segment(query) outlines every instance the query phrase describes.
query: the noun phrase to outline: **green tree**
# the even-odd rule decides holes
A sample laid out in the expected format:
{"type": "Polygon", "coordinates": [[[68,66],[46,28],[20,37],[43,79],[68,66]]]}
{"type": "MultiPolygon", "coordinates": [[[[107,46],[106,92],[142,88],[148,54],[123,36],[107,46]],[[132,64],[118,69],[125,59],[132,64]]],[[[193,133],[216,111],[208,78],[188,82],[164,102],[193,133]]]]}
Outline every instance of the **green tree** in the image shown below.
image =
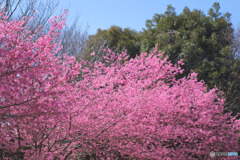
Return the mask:
{"type": "Polygon", "coordinates": [[[123,28],[116,26],[112,26],[109,30],[104,30],[98,29],[97,33],[94,35],[90,35],[85,48],[79,55],[79,57],[86,59],[90,59],[90,55],[94,50],[96,53],[96,55],[102,55],[103,53],[103,49],[105,48],[109,48],[115,51],[116,52],[120,52],[126,49],[131,58],[137,56],[135,55],[140,53],[140,38],[139,33],[135,31],[128,28],[121,29],[123,28]]]}
{"type": "MultiPolygon", "coordinates": [[[[196,9],[192,11],[186,7],[181,14],[177,15],[174,8],[170,5],[168,6],[167,11],[163,14],[155,14],[152,19],[146,21],[146,27],[141,34],[141,51],[146,51],[153,48],[155,44],[158,44],[159,49],[165,52],[165,55],[168,55],[170,60],[174,63],[181,59],[184,59],[185,76],[192,70],[198,73],[198,78],[205,81],[209,88],[218,87],[229,94],[229,87],[234,87],[233,84],[236,85],[236,75],[239,75],[239,60],[236,58],[232,47],[234,38],[232,25],[230,21],[230,13],[222,14],[220,11],[220,7],[219,3],[214,3],[207,16],[200,10],[196,9]]],[[[227,102],[232,101],[233,91],[230,91],[227,102]]],[[[230,110],[237,112],[240,109],[236,109],[237,104],[228,108],[236,108],[230,110]]],[[[238,91],[235,96],[239,99],[234,102],[240,102],[238,91]]]]}

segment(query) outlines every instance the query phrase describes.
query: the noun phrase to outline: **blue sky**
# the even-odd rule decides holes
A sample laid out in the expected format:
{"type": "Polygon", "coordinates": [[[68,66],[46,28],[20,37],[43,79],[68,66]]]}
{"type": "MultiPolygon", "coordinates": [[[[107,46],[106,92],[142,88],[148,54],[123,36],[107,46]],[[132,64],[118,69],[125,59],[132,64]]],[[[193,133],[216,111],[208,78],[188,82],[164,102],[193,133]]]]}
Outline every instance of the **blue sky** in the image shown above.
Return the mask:
{"type": "Polygon", "coordinates": [[[152,18],[155,13],[159,13],[160,14],[166,12],[167,5],[171,4],[176,10],[177,14],[181,13],[184,7],[186,6],[192,10],[197,9],[203,10],[206,15],[208,11],[214,2],[219,2],[221,7],[221,12],[223,13],[228,12],[232,14],[231,18],[234,28],[240,27],[240,0],[60,0],[60,8],[69,9],[70,13],[69,18],[70,20],[77,16],[79,17],[79,24],[83,29],[87,28],[89,35],[96,33],[98,28],[105,29],[109,29],[113,24],[119,26],[123,28],[128,27],[137,31],[141,31],[145,26],[145,21],[152,18]]]}

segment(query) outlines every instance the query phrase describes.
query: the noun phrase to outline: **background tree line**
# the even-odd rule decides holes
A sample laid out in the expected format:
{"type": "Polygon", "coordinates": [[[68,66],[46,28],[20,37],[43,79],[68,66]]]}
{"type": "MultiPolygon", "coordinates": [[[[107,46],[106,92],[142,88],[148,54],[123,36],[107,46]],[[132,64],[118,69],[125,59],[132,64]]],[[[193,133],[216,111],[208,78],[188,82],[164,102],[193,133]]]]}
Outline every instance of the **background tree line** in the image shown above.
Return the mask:
{"type": "Polygon", "coordinates": [[[165,53],[174,64],[182,58],[185,64],[183,65],[185,77],[192,70],[198,73],[198,79],[205,81],[209,89],[210,89],[216,86],[222,91],[224,91],[226,100],[225,106],[227,111],[231,111],[235,114],[240,111],[240,72],[240,65],[239,52],[240,48],[239,37],[239,31],[234,31],[232,24],[230,21],[231,13],[226,13],[224,14],[220,12],[220,4],[215,2],[209,10],[207,15],[203,13],[203,11],[195,9],[191,11],[188,7],[185,7],[181,13],[177,14],[171,5],[168,6],[166,11],[162,14],[155,14],[152,19],[146,21],[146,27],[142,31],[138,32],[129,28],[122,28],[117,26],[113,26],[106,30],[99,29],[95,35],[91,35],[87,41],[84,49],[79,53],[79,57],[87,59],[91,59],[90,53],[95,51],[96,55],[103,55],[103,48],[110,48],[116,52],[120,52],[126,49],[131,58],[132,58],[142,52],[146,52],[153,49],[156,44],[158,44],[158,48],[165,53]]]}

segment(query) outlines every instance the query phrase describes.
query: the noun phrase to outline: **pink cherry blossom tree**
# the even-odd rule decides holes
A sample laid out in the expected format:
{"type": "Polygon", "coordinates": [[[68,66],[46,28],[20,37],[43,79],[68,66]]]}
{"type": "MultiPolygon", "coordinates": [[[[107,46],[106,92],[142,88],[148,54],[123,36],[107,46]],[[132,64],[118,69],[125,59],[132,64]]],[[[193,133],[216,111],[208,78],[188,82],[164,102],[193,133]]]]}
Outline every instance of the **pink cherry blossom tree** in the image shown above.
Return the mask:
{"type": "MultiPolygon", "coordinates": [[[[53,130],[62,129],[60,120],[67,117],[70,103],[74,103],[74,97],[70,94],[75,87],[70,83],[79,71],[74,59],[65,57],[65,61],[60,61],[59,57],[55,56],[61,49],[61,45],[56,43],[56,39],[60,34],[65,22],[64,17],[66,13],[59,17],[52,18],[50,22],[51,28],[47,34],[38,35],[38,30],[33,35],[30,30],[26,25],[29,18],[27,17],[21,20],[11,21],[7,21],[7,17],[3,11],[0,11],[0,31],[1,29],[0,38],[1,45],[0,48],[0,103],[0,146],[2,153],[1,157],[14,157],[17,159],[23,155],[25,156],[37,154],[41,151],[43,147],[50,147],[43,143],[47,141],[54,134],[53,130]]],[[[61,138],[61,135],[55,135],[53,143],[61,138]]]]}
{"type": "Polygon", "coordinates": [[[197,82],[197,73],[192,73],[187,77],[179,79],[175,77],[183,72],[181,68],[182,60],[176,65],[171,64],[165,56],[155,50],[149,53],[143,53],[134,59],[127,61],[126,53],[118,54],[112,53],[109,49],[104,63],[100,62],[91,63],[82,60],[77,63],[73,57],[58,57],[57,53],[61,50],[61,46],[56,40],[65,24],[64,14],[59,17],[55,17],[50,21],[51,27],[48,33],[34,37],[39,33],[31,34],[26,25],[27,20],[15,21],[7,21],[4,12],[0,11],[1,18],[0,23],[0,105],[0,154],[2,159],[72,159],[76,158],[117,159],[208,159],[211,151],[218,151],[231,152],[238,151],[239,146],[237,141],[238,135],[234,133],[239,129],[239,122],[228,113],[224,115],[224,99],[216,88],[208,91],[203,81],[197,82]],[[75,80],[80,75],[80,81],[75,80]]]}
{"type": "Polygon", "coordinates": [[[197,73],[191,73],[187,78],[177,79],[175,77],[184,71],[179,67],[184,64],[180,61],[174,66],[168,61],[168,57],[163,58],[162,53],[157,53],[155,48],[155,52],[146,53],[142,53],[141,56],[121,64],[125,57],[110,52],[109,56],[112,58],[105,57],[106,60],[117,60],[106,68],[102,63],[95,63],[91,70],[87,69],[83,82],[93,91],[96,97],[91,99],[94,108],[88,108],[84,114],[90,113],[87,123],[92,122],[84,133],[94,137],[90,143],[88,140],[88,151],[99,157],[109,157],[115,160],[118,156],[132,159],[207,159],[210,155],[210,151],[238,151],[237,135],[234,132],[239,123],[229,114],[223,114],[224,108],[224,100],[219,92],[215,89],[208,91],[203,81],[197,82],[197,73]]]}

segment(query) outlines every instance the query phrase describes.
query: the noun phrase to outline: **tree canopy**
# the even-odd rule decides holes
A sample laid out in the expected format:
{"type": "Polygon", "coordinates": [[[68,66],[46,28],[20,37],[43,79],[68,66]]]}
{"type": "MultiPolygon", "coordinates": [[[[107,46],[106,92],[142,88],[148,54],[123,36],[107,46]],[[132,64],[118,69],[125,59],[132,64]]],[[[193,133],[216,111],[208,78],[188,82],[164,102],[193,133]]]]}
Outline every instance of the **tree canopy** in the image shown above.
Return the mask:
{"type": "MultiPolygon", "coordinates": [[[[181,13],[177,14],[174,8],[170,4],[164,14],[155,14],[152,19],[146,20],[146,28],[142,31],[138,33],[129,29],[121,29],[120,27],[114,26],[107,30],[103,30],[99,29],[96,35],[90,36],[85,49],[88,50],[86,59],[91,58],[90,54],[95,50],[97,55],[104,55],[103,49],[108,47],[115,51],[120,53],[123,49],[127,49],[131,59],[135,57],[139,51],[144,52],[151,50],[158,44],[158,49],[164,52],[164,56],[168,55],[171,62],[175,64],[182,59],[185,64],[183,67],[184,73],[180,76],[187,76],[192,70],[198,73],[198,80],[204,80],[209,89],[216,87],[225,92],[225,96],[227,100],[225,105],[227,109],[234,112],[235,114],[239,112],[240,96],[239,90],[240,60],[236,55],[236,41],[234,38],[234,30],[230,21],[231,13],[221,13],[220,7],[219,3],[214,3],[206,16],[203,11],[195,9],[191,11],[189,8],[185,7],[181,13]]],[[[100,57],[94,59],[100,59],[100,57]]]]}
{"type": "MultiPolygon", "coordinates": [[[[200,10],[196,9],[192,11],[186,7],[184,8],[183,12],[177,15],[174,8],[170,5],[168,6],[167,11],[163,14],[155,14],[153,18],[146,21],[146,29],[141,34],[141,51],[146,51],[153,48],[155,44],[158,44],[160,50],[164,51],[166,56],[167,54],[170,60],[175,63],[182,58],[185,64],[184,69],[184,75],[187,75],[192,70],[198,73],[199,80],[203,79],[210,89],[217,86],[227,94],[231,92],[230,97],[228,94],[227,104],[230,104],[234,98],[235,102],[239,104],[240,98],[239,94],[233,89],[230,92],[230,88],[234,85],[234,88],[238,88],[239,84],[236,83],[239,72],[239,59],[236,58],[233,48],[234,43],[233,29],[230,20],[230,13],[221,14],[219,3],[214,3],[212,8],[209,11],[207,16],[200,10]]],[[[232,111],[234,107],[235,113],[239,111],[239,110],[236,104],[230,107],[232,111]]]]}
{"type": "Polygon", "coordinates": [[[123,29],[117,26],[113,26],[108,29],[109,30],[104,30],[98,29],[97,33],[94,35],[89,36],[85,49],[80,55],[85,55],[83,56],[86,60],[87,59],[91,57],[90,54],[94,51],[95,51],[97,55],[102,54],[103,50],[103,49],[110,48],[116,52],[120,52],[126,50],[129,56],[130,54],[130,58],[134,58],[140,51],[140,38],[139,33],[129,28],[125,28],[123,29]]]}

